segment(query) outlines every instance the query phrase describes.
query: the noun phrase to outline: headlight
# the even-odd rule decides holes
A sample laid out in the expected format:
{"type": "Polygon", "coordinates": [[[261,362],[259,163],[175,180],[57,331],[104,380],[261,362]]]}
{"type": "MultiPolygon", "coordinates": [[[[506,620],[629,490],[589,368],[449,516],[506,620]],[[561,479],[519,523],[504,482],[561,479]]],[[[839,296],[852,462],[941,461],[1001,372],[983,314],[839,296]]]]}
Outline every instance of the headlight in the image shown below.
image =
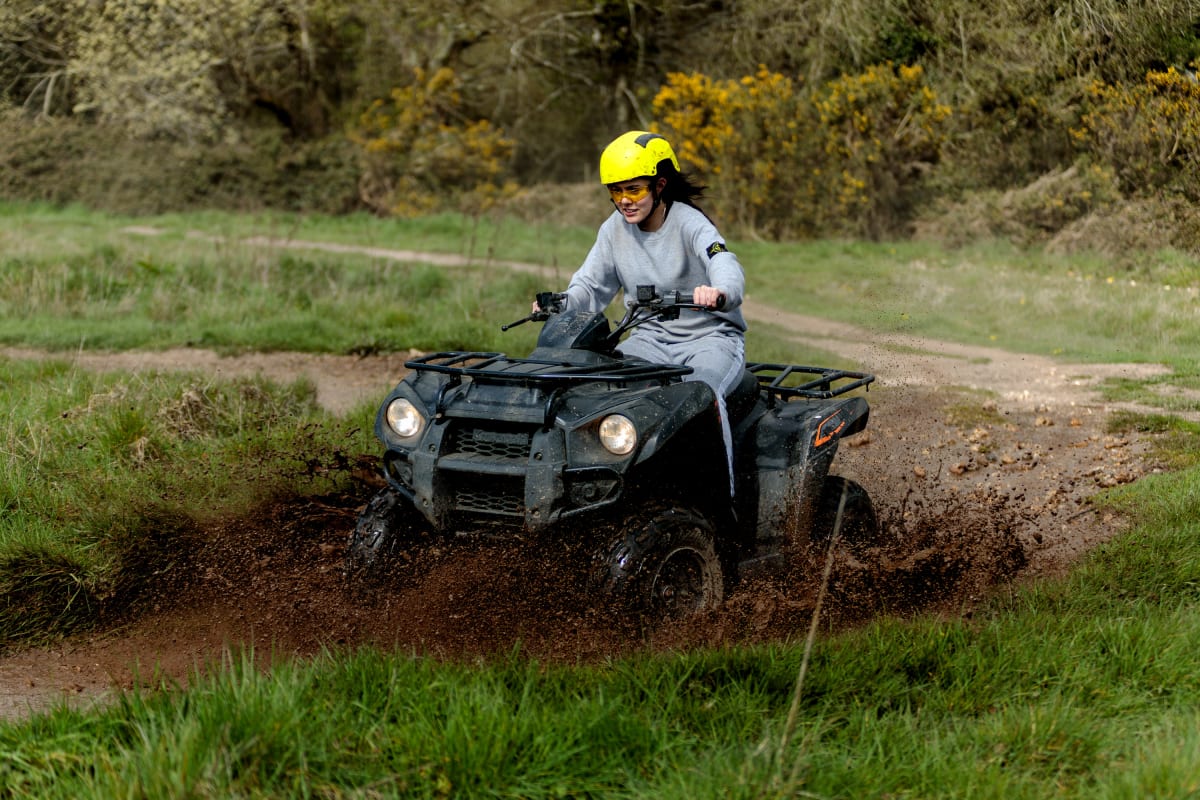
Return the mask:
{"type": "Polygon", "coordinates": [[[631,420],[621,414],[614,414],[604,418],[599,427],[599,438],[604,447],[614,454],[619,455],[626,455],[633,451],[637,443],[637,431],[631,420]]]}
{"type": "Polygon", "coordinates": [[[402,438],[410,438],[416,436],[421,430],[425,420],[415,406],[408,400],[404,398],[397,398],[389,403],[386,410],[385,417],[388,425],[396,435],[402,438]]]}

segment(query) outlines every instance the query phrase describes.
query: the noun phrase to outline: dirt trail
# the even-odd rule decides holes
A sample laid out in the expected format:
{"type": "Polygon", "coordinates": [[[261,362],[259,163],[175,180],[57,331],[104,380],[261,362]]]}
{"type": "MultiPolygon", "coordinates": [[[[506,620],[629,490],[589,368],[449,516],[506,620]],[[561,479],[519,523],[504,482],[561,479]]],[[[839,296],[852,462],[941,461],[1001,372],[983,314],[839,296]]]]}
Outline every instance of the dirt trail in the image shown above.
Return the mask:
{"type": "MultiPolygon", "coordinates": [[[[339,570],[346,536],[370,487],[358,493],[265,510],[259,519],[231,519],[217,529],[197,531],[190,554],[117,624],[104,632],[0,658],[0,717],[16,718],[63,701],[88,704],[157,674],[175,681],[243,646],[253,646],[258,659],[305,657],[326,648],[372,643],[445,657],[477,657],[510,650],[517,643],[534,657],[571,661],[618,654],[640,646],[677,647],[786,639],[802,635],[812,608],[811,571],[802,567],[782,580],[750,580],[739,586],[720,610],[671,638],[648,643],[588,608],[555,563],[498,543],[476,548],[442,544],[416,552],[391,585],[370,599],[348,591],[339,570]]],[[[1106,434],[1104,422],[1113,407],[1101,401],[1095,387],[1106,376],[1142,377],[1162,371],[1154,365],[1071,365],[1040,357],[905,336],[880,336],[862,328],[773,309],[751,297],[744,308],[750,323],[768,323],[805,345],[828,349],[878,374],[870,429],[842,446],[838,470],[862,482],[874,496],[891,538],[875,565],[843,564],[835,582],[830,625],[872,614],[932,610],[963,614],[995,584],[1058,573],[1094,546],[1119,532],[1121,520],[1095,512],[1086,500],[1099,489],[1134,480],[1154,467],[1146,461],[1146,442],[1106,434]],[[951,408],[964,399],[981,413],[959,420],[951,408]]],[[[190,369],[215,376],[257,374],[285,382],[304,376],[315,384],[319,401],[335,413],[368,410],[402,375],[407,354],[352,356],[259,353],[226,358],[204,350],[178,349],[164,352],[74,353],[68,359],[86,370],[190,369]]],[[[377,257],[459,263],[454,257],[321,244],[255,240],[262,247],[301,247],[368,252],[377,257]]],[[[0,351],[7,358],[43,358],[46,353],[12,347],[0,351]]],[[[533,265],[496,264],[510,269],[543,270],[533,265]]]]}

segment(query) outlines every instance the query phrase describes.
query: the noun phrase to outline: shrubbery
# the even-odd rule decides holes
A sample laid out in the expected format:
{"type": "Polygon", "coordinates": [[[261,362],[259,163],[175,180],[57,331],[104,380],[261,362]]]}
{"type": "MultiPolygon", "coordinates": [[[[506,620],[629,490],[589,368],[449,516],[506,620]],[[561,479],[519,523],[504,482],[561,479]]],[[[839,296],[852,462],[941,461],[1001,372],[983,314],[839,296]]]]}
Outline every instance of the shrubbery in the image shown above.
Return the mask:
{"type": "Polygon", "coordinates": [[[467,211],[487,209],[500,190],[500,185],[513,152],[513,143],[487,120],[467,118],[463,109],[459,81],[453,71],[445,67],[429,74],[419,68],[411,85],[394,89],[389,100],[372,103],[350,134],[364,154],[364,172],[362,178],[362,200],[379,213],[409,216],[446,208],[450,202],[467,211]]]}
{"type": "Polygon", "coordinates": [[[142,214],[205,208],[244,210],[272,209],[338,214],[358,208],[358,159],[354,147],[342,136],[306,142],[291,141],[279,130],[256,131],[236,144],[186,145],[167,141],[134,139],[116,129],[71,118],[54,118],[32,121],[19,112],[0,113],[0,197],[67,204],[74,203],[121,213],[142,214]]]}
{"type": "Polygon", "coordinates": [[[717,81],[703,75],[672,74],[653,102],[663,132],[680,146],[680,157],[720,193],[717,204],[733,224],[773,238],[836,234],[876,236],[902,233],[921,194],[923,178],[938,160],[952,110],[928,86],[922,67],[884,63],[806,91],[791,79],[763,68],[739,81],[717,81]]]}
{"type": "Polygon", "coordinates": [[[686,163],[713,186],[712,209],[735,236],[903,236],[936,208],[984,207],[998,199],[1009,213],[997,228],[1027,224],[1020,238],[1037,240],[1111,204],[1200,198],[1195,166],[1197,86],[1183,66],[1200,57],[1200,28],[1195,0],[1112,0],[1059,4],[1035,0],[937,0],[933,3],[758,0],[748,3],[519,1],[495,4],[437,0],[417,4],[367,0],[226,0],[147,4],[131,0],[8,0],[0,5],[0,108],[20,109],[20,115],[0,120],[0,191],[4,197],[76,201],[115,210],[272,207],[324,211],[369,207],[382,214],[412,214],[447,208],[479,214],[502,198],[520,202],[507,181],[538,185],[595,181],[597,157],[603,145],[626,129],[658,127],[673,137],[686,163]],[[1089,181],[1093,164],[1116,179],[1117,197],[1063,195],[1058,206],[1047,183],[1089,181]]]}
{"type": "Polygon", "coordinates": [[[1164,71],[1150,71],[1142,84],[1112,85],[1096,80],[1089,89],[1090,110],[1083,116],[1081,126],[1075,133],[1082,146],[1113,169],[1126,194],[1143,195],[1163,189],[1179,193],[1191,201],[1200,200],[1200,81],[1194,73],[1169,68],[1164,71]]]}

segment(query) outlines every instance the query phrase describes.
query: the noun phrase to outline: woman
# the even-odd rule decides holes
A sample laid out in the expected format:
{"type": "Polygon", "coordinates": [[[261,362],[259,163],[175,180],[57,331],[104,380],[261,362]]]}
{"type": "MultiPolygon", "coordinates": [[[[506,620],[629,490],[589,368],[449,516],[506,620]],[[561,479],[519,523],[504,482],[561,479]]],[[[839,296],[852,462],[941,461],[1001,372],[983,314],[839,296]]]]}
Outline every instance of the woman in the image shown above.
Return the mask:
{"type": "Polygon", "coordinates": [[[634,297],[637,285],[654,285],[658,291],[691,291],[695,303],[712,310],[684,312],[675,320],[656,321],[638,327],[620,347],[623,354],[658,363],[683,364],[694,369],[685,379],[705,381],[716,394],[733,489],[732,448],[724,395],[737,385],[744,371],[744,333],[747,327],[740,310],[744,291],[744,275],[740,264],[711,220],[693,203],[704,191],[680,172],[679,163],[668,141],[662,135],[641,131],[628,131],[608,145],[600,157],[600,179],[610,193],[616,211],[601,225],[595,244],[567,287],[568,307],[602,312],[621,290],[634,297]]]}

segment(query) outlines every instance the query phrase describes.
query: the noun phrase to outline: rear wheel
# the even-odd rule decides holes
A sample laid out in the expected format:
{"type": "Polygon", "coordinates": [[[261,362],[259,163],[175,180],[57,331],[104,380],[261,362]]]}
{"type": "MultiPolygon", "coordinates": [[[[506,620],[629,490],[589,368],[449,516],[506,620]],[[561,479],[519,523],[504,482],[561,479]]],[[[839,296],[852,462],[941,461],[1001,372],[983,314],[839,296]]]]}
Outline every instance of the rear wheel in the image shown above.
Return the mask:
{"type": "Polygon", "coordinates": [[[816,543],[827,544],[837,532],[841,543],[851,551],[869,547],[878,543],[879,535],[878,519],[872,501],[864,488],[854,481],[835,475],[828,475],[825,480],[821,496],[815,509],[814,522],[810,539],[816,543]]]}
{"type": "Polygon", "coordinates": [[[655,618],[680,619],[718,606],[724,597],[723,572],[715,547],[713,526],[703,516],[689,509],[673,508],[659,508],[629,517],[622,535],[604,553],[599,575],[601,584],[611,597],[655,618]]]}

